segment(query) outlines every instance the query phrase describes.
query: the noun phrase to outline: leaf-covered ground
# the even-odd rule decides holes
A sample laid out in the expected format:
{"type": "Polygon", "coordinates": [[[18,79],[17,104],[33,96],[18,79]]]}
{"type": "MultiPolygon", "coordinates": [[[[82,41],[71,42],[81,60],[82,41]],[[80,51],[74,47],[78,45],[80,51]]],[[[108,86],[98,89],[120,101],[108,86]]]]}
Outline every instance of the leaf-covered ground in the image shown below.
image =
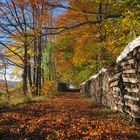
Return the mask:
{"type": "Polygon", "coordinates": [[[121,115],[116,113],[112,113],[108,110],[101,106],[95,107],[91,100],[86,98],[81,97],[81,95],[77,93],[66,93],[59,96],[45,100],[46,101],[35,102],[24,104],[19,105],[14,108],[10,109],[0,109],[0,140],[59,140],[116,140],[128,140],[126,139],[135,140],[140,140],[140,126],[129,125],[128,120],[121,115]]]}

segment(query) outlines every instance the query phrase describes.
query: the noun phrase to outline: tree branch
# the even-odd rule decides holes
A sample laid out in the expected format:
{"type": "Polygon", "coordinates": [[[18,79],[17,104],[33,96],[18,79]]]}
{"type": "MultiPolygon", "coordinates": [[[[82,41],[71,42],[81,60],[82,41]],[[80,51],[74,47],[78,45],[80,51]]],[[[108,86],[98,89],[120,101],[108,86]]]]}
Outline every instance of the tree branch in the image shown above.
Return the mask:
{"type": "Polygon", "coordinates": [[[2,42],[0,41],[1,46],[2,45],[10,51],[17,56],[23,61],[24,61],[22,57],[11,49],[6,45],[2,42]]]}
{"type": "MultiPolygon", "coordinates": [[[[101,22],[99,21],[85,21],[87,22],[79,23],[79,24],[68,27],[60,27],[56,28],[58,27],[52,28],[48,28],[51,29],[56,29],[54,30],[62,29],[62,30],[57,32],[51,33],[45,33],[43,34],[42,32],[42,36],[47,35],[56,35],[66,31],[70,29],[73,29],[87,24],[98,24],[101,22]]],[[[47,27],[46,29],[48,29],[47,27]]],[[[45,28],[44,27],[44,29],[45,29],[45,28]]]]}
{"type": "Polygon", "coordinates": [[[9,59],[4,57],[5,60],[8,61],[9,64],[15,66],[19,67],[20,68],[24,69],[23,66],[20,65],[9,59]]]}

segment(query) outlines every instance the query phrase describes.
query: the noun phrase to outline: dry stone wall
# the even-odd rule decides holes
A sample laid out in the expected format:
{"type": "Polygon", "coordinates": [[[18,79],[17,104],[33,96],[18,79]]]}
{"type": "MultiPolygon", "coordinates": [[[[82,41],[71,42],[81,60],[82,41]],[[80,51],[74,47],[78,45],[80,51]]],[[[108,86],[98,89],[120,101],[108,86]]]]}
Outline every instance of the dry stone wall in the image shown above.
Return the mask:
{"type": "Polygon", "coordinates": [[[136,122],[140,123],[140,37],[139,37],[127,46],[122,53],[118,58],[116,64],[108,69],[107,70],[103,69],[96,75],[94,75],[91,77],[86,81],[81,84],[81,92],[86,95],[90,95],[97,104],[102,104],[106,106],[115,111],[119,111],[125,113],[126,113],[133,117],[136,122]]]}

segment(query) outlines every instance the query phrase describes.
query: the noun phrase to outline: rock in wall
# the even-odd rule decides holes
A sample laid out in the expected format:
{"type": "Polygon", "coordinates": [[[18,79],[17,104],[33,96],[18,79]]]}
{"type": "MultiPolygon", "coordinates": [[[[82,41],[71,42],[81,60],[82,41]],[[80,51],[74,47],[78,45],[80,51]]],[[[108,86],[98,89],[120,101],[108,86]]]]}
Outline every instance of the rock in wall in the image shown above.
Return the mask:
{"type": "Polygon", "coordinates": [[[124,111],[128,113],[130,115],[137,120],[140,119],[140,48],[139,46],[132,51],[133,52],[128,53],[128,55],[122,60],[118,63],[118,69],[121,81],[121,82],[123,86],[121,90],[122,90],[124,103],[124,111]]]}
{"type": "Polygon", "coordinates": [[[128,114],[133,117],[136,122],[140,122],[140,37],[139,37],[131,43],[130,42],[119,57],[118,56],[117,63],[112,67],[111,67],[107,70],[102,69],[97,75],[94,75],[84,82],[82,83],[81,88],[81,92],[86,95],[90,95],[97,104],[102,104],[112,109],[113,110],[123,112],[128,114]]]}

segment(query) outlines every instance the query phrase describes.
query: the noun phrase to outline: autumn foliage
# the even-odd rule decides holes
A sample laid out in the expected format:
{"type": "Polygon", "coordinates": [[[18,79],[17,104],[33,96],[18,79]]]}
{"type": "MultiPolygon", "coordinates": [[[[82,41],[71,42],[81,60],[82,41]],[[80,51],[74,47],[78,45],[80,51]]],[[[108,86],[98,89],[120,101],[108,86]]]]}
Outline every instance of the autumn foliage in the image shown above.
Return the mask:
{"type": "Polygon", "coordinates": [[[19,76],[23,83],[23,92],[28,98],[28,92],[31,91],[34,96],[42,95],[41,94],[44,81],[65,82],[69,82],[78,85],[90,75],[94,74],[102,67],[109,67],[116,59],[118,55],[129,41],[139,35],[140,24],[139,19],[139,0],[132,1],[130,0],[125,1],[93,0],[42,0],[43,1],[35,0],[28,0],[24,1],[18,0],[3,0],[0,4],[0,29],[2,36],[0,40],[0,44],[4,49],[1,54],[4,58],[9,67],[14,66],[14,74],[19,76]]]}
{"type": "Polygon", "coordinates": [[[37,140],[42,139],[73,140],[77,139],[90,140],[114,140],[118,139],[122,140],[133,139],[140,139],[140,130],[139,126],[135,126],[128,123],[124,116],[110,111],[101,106],[95,106],[90,99],[82,98],[78,93],[66,93],[50,99],[46,99],[47,95],[51,95],[57,92],[57,83],[69,83],[77,87],[91,75],[97,72],[100,68],[104,67],[106,68],[113,64],[119,54],[128,42],[140,34],[140,0],[127,0],[123,1],[119,0],[115,1],[107,0],[2,0],[0,3],[0,77],[2,76],[5,83],[0,83],[0,87],[5,86],[5,96],[2,91],[0,99],[6,96],[10,104],[10,97],[16,93],[25,97],[26,97],[25,103],[20,105],[7,108],[0,107],[0,139],[8,139],[10,138],[14,140],[18,139],[37,140]],[[9,70],[14,76],[16,76],[22,86],[15,90],[9,90],[7,78],[9,70]],[[33,99],[42,95],[45,96],[44,101],[36,102],[33,99]]]}
{"type": "Polygon", "coordinates": [[[53,81],[45,81],[45,82],[42,86],[42,94],[45,95],[52,95],[57,93],[57,84],[53,81]]]}

